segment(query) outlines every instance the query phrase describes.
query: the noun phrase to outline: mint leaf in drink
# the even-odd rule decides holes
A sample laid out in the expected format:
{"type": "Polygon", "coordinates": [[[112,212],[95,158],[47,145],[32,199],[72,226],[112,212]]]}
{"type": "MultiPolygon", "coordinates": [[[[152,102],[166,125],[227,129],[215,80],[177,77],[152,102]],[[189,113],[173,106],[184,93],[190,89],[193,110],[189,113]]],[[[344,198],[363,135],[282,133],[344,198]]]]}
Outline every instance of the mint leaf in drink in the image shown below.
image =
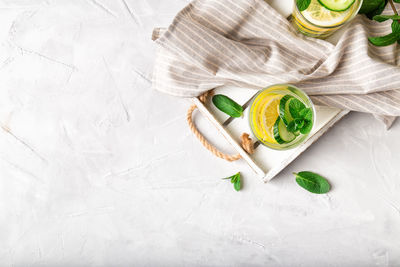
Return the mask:
{"type": "Polygon", "coordinates": [[[378,46],[385,46],[390,45],[394,43],[398,40],[399,40],[399,34],[393,32],[389,34],[384,36],[376,37],[368,37],[368,39],[373,45],[378,46]]]}
{"type": "Polygon", "coordinates": [[[303,124],[305,125],[300,129],[300,133],[304,134],[308,134],[312,129],[313,125],[313,122],[311,121],[307,121],[303,124]]]}
{"type": "Polygon", "coordinates": [[[299,185],[308,191],[314,193],[319,194],[328,193],[330,189],[330,185],[327,180],[323,177],[315,173],[308,171],[305,171],[297,173],[293,173],[296,177],[296,181],[298,185],[299,185]]]}
{"type": "Polygon", "coordinates": [[[293,119],[287,126],[287,130],[290,132],[294,133],[300,130],[301,133],[301,129],[305,127],[305,126],[310,122],[303,119],[293,119]]]}
{"type": "Polygon", "coordinates": [[[373,17],[373,20],[380,22],[382,22],[390,19],[393,20],[398,20],[400,19],[400,15],[377,15],[373,17]]]}
{"type": "Polygon", "coordinates": [[[307,9],[311,2],[311,0],[296,0],[297,8],[298,6],[299,11],[303,11],[307,9]]]}
{"type": "Polygon", "coordinates": [[[299,114],[301,110],[305,108],[305,106],[302,102],[295,98],[293,98],[289,103],[289,111],[290,113],[293,118],[301,118],[300,114],[299,114]]]}
{"type": "Polygon", "coordinates": [[[305,120],[303,119],[294,119],[295,125],[296,123],[296,128],[299,129],[300,129],[304,126],[305,122],[305,120]]]}
{"type": "Polygon", "coordinates": [[[226,96],[221,94],[217,94],[219,95],[214,95],[212,99],[213,104],[221,111],[227,114],[232,117],[241,117],[243,113],[243,107],[241,106],[233,100],[226,96]]]}
{"type": "Polygon", "coordinates": [[[299,113],[300,117],[306,120],[311,121],[312,119],[312,109],[310,108],[306,108],[302,109],[299,113]]]}
{"type": "Polygon", "coordinates": [[[239,191],[241,188],[241,177],[240,172],[237,173],[229,177],[225,178],[222,179],[230,179],[231,183],[234,185],[234,189],[237,191],[239,191]]]}
{"type": "Polygon", "coordinates": [[[297,126],[294,120],[293,120],[287,125],[287,129],[288,131],[293,133],[297,131],[297,129],[298,131],[297,126]]]}

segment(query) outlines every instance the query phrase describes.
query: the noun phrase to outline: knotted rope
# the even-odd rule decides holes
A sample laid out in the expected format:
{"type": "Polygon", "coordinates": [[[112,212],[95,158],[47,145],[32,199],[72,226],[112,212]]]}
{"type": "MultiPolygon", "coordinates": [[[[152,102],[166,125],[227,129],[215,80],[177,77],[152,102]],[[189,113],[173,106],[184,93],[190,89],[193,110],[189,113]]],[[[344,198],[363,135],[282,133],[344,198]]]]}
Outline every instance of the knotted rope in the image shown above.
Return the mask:
{"type": "MultiPolygon", "coordinates": [[[[235,161],[241,158],[240,153],[233,155],[226,154],[220,151],[214,146],[208,142],[205,138],[198,130],[194,124],[192,114],[197,107],[194,103],[189,109],[187,113],[187,120],[189,127],[194,134],[199,140],[205,148],[209,150],[211,153],[220,158],[224,159],[228,161],[235,161]]],[[[246,152],[250,154],[254,154],[254,145],[251,139],[247,133],[243,133],[241,136],[241,145],[246,152]]],[[[199,100],[205,104],[207,97],[212,95],[212,91],[208,91],[199,97],[199,100]]]]}

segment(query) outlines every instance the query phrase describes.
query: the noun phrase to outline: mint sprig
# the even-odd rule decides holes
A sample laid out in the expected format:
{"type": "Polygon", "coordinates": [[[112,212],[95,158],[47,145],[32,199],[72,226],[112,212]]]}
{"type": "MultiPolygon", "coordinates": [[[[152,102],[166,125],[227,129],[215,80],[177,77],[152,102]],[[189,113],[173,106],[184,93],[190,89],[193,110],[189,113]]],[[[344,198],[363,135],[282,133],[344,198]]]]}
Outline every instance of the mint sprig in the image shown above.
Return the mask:
{"type": "Polygon", "coordinates": [[[391,33],[389,34],[384,36],[374,37],[368,37],[368,39],[373,45],[378,46],[387,46],[392,44],[396,42],[399,38],[397,34],[395,33],[391,33]]]}
{"type": "Polygon", "coordinates": [[[395,43],[396,41],[400,44],[400,18],[394,5],[393,1],[399,3],[400,3],[400,0],[364,0],[361,8],[359,13],[366,14],[368,18],[372,19],[378,22],[383,22],[387,20],[393,20],[391,25],[392,33],[382,36],[368,37],[369,42],[376,46],[387,46],[395,43]],[[395,15],[380,15],[384,9],[387,3],[389,3],[395,15]]]}
{"type": "Polygon", "coordinates": [[[230,179],[231,183],[234,185],[234,189],[237,191],[239,191],[241,188],[241,177],[240,172],[237,173],[229,177],[225,178],[222,179],[230,179]]]}
{"type": "Polygon", "coordinates": [[[382,22],[390,19],[393,20],[398,20],[400,19],[400,15],[375,15],[373,18],[373,20],[380,22],[382,22]]]}
{"type": "Polygon", "coordinates": [[[307,134],[311,131],[313,124],[313,113],[311,108],[307,108],[302,102],[296,99],[294,99],[290,101],[289,106],[289,111],[290,113],[293,118],[287,125],[287,130],[290,132],[295,133],[299,131],[303,134],[307,134]]]}
{"type": "Polygon", "coordinates": [[[377,46],[385,46],[390,45],[394,43],[399,40],[400,40],[400,23],[396,20],[394,20],[391,25],[392,31],[393,32],[389,34],[384,36],[374,37],[368,37],[368,40],[373,44],[377,46]]]}

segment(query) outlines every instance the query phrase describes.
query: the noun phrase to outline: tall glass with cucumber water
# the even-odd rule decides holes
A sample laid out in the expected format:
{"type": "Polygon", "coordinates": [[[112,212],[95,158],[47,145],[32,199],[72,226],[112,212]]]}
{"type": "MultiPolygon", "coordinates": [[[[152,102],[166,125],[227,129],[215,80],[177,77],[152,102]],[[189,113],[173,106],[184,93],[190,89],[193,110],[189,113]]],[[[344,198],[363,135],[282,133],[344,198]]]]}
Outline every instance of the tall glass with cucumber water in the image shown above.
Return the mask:
{"type": "Polygon", "coordinates": [[[296,28],[302,33],[308,36],[314,37],[325,38],[354,18],[358,12],[362,4],[363,0],[294,0],[294,7],[292,21],[296,28]]]}

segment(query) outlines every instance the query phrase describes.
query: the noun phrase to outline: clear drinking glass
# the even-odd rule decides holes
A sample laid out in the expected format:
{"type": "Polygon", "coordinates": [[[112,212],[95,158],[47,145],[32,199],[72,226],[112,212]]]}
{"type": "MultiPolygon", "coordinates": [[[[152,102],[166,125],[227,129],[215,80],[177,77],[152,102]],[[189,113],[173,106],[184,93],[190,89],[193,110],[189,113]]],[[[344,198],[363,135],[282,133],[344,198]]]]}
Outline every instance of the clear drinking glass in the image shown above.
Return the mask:
{"type": "Polygon", "coordinates": [[[292,22],[295,27],[302,33],[308,36],[313,37],[325,38],[341,27],[347,23],[356,16],[362,4],[363,0],[355,0],[353,4],[347,9],[343,11],[333,11],[326,8],[317,0],[312,0],[309,6],[306,10],[302,11],[299,10],[296,3],[296,0],[294,0],[294,9],[292,15],[292,22]]]}
{"type": "Polygon", "coordinates": [[[312,126],[315,126],[315,108],[310,98],[301,90],[290,84],[276,84],[278,85],[273,85],[264,89],[255,95],[251,103],[249,114],[250,127],[253,134],[262,144],[273,149],[280,150],[284,150],[293,148],[304,142],[309,134],[305,134],[297,133],[295,138],[289,142],[281,143],[276,141],[274,133],[274,128],[277,121],[280,116],[280,100],[287,95],[291,96],[303,103],[306,108],[311,108],[312,112],[312,126]]]}

